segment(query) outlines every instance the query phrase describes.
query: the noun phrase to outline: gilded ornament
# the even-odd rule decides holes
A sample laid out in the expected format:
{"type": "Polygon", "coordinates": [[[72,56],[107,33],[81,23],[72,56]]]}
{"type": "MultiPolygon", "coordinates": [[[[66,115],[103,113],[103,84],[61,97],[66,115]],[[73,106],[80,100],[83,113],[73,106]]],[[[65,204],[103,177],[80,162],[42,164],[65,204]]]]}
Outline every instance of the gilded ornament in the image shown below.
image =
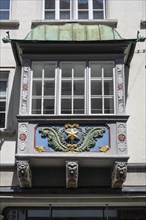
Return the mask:
{"type": "Polygon", "coordinates": [[[106,152],[111,148],[109,146],[100,146],[100,152],[106,152]]]}
{"type": "Polygon", "coordinates": [[[44,146],[35,146],[34,148],[39,152],[44,152],[45,151],[44,146]]]}

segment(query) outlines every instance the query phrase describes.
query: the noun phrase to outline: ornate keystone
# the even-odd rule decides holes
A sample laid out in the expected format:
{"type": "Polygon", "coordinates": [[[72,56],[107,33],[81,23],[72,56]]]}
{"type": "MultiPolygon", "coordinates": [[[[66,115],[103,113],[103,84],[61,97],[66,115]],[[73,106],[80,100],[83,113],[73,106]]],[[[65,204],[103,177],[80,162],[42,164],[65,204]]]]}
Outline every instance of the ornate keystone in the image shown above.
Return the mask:
{"type": "Polygon", "coordinates": [[[127,162],[122,162],[116,161],[114,167],[112,174],[112,188],[122,188],[122,184],[125,182],[127,174],[127,162]]]}
{"type": "Polygon", "coordinates": [[[17,161],[17,175],[19,182],[21,188],[30,188],[32,184],[31,183],[31,174],[30,165],[28,161],[17,161]]]}
{"type": "Polygon", "coordinates": [[[68,162],[67,160],[66,165],[66,187],[69,188],[77,188],[78,186],[78,162],[74,161],[73,161],[68,162]]]}

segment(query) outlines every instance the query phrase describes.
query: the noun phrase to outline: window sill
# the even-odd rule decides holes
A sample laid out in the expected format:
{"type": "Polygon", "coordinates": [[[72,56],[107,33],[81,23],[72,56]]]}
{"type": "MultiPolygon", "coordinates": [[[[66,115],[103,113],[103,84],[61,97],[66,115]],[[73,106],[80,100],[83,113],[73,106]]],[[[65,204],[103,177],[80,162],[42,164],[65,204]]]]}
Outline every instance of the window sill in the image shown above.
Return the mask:
{"type": "Polygon", "coordinates": [[[47,25],[45,24],[52,25],[62,25],[68,23],[73,23],[86,24],[90,24],[94,25],[94,24],[98,25],[96,24],[106,25],[116,28],[117,26],[118,20],[116,19],[102,19],[100,20],[36,20],[32,21],[32,26],[31,24],[32,28],[33,28],[40,25],[47,25]]]}
{"type": "Polygon", "coordinates": [[[3,28],[18,28],[20,23],[18,20],[1,20],[0,22],[0,26],[1,30],[3,28]]]}
{"type": "Polygon", "coordinates": [[[16,133],[16,131],[14,130],[10,130],[2,128],[0,128],[0,137],[4,137],[2,136],[7,137],[13,137],[16,133]]]}

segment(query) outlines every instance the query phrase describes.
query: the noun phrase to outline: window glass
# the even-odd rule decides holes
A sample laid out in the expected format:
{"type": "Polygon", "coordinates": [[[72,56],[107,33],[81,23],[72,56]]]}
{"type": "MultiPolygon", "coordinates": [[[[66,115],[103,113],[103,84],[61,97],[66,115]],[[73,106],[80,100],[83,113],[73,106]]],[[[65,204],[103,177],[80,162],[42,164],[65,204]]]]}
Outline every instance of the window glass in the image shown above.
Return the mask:
{"type": "Polygon", "coordinates": [[[45,19],[88,19],[104,19],[105,9],[104,5],[105,0],[45,0],[45,19]]]}
{"type": "Polygon", "coordinates": [[[10,15],[10,0],[0,0],[0,20],[8,20],[10,15]]]}
{"type": "Polygon", "coordinates": [[[113,62],[100,62],[92,61],[88,63],[84,62],[77,62],[73,61],[65,62],[61,62],[45,62],[44,66],[40,61],[40,67],[38,68],[38,63],[34,64],[33,69],[32,92],[32,114],[96,114],[115,114],[114,99],[114,89],[113,66],[113,62]],[[84,104],[89,103],[88,106],[84,104]]]}

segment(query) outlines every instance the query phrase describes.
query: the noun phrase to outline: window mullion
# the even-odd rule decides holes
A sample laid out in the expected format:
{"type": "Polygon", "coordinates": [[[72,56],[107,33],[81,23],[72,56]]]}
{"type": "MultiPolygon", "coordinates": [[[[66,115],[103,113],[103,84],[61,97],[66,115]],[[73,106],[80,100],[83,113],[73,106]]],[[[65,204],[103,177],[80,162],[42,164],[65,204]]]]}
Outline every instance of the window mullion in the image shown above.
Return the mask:
{"type": "Polygon", "coordinates": [[[89,19],[93,19],[93,0],[88,0],[88,9],[89,15],[89,19]]]}
{"type": "Polygon", "coordinates": [[[116,96],[115,83],[115,74],[116,76],[115,72],[115,68],[113,68],[113,92],[114,98],[113,96],[114,100],[114,114],[116,114],[116,96]]]}
{"type": "Polygon", "coordinates": [[[102,114],[104,114],[104,68],[102,66],[102,114]]]}
{"type": "Polygon", "coordinates": [[[86,114],[90,114],[89,115],[91,114],[91,68],[90,67],[86,67],[86,114]]]}
{"type": "Polygon", "coordinates": [[[71,101],[71,114],[73,114],[74,110],[74,105],[73,107],[74,101],[74,68],[72,68],[72,88],[71,101]]]}
{"type": "Polygon", "coordinates": [[[62,79],[62,70],[58,67],[56,70],[56,85],[55,83],[56,87],[56,91],[55,98],[56,102],[55,100],[56,106],[56,110],[55,111],[57,115],[60,115],[61,113],[61,100],[62,98],[61,93],[62,79]]]}
{"type": "Polygon", "coordinates": [[[44,106],[44,67],[42,70],[42,92],[41,105],[41,114],[43,114],[44,106]]]}
{"type": "Polygon", "coordinates": [[[30,94],[30,99],[29,104],[30,102],[29,110],[29,114],[32,114],[32,94],[33,80],[33,70],[31,70],[30,83],[31,81],[30,88],[30,92],[31,96],[30,94]]]}
{"type": "Polygon", "coordinates": [[[55,19],[60,19],[60,0],[56,0],[58,1],[55,1],[55,19]]]}

